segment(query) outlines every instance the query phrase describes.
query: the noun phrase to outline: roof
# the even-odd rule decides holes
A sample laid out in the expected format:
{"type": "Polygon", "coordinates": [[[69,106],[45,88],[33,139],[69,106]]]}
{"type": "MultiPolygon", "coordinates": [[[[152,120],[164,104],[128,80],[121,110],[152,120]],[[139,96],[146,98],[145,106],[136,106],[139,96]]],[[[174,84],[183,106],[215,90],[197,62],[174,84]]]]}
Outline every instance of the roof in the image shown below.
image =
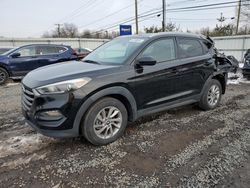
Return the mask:
{"type": "Polygon", "coordinates": [[[151,38],[166,37],[174,36],[185,37],[200,38],[206,39],[206,37],[205,36],[191,33],[177,32],[161,32],[159,33],[149,33],[139,34],[127,36],[120,36],[123,37],[146,37],[151,38]]]}
{"type": "Polygon", "coordinates": [[[61,46],[66,47],[70,47],[68,45],[60,44],[43,44],[36,43],[32,44],[30,44],[19,46],[20,47],[36,46],[56,46],[60,47],[61,46]]]}

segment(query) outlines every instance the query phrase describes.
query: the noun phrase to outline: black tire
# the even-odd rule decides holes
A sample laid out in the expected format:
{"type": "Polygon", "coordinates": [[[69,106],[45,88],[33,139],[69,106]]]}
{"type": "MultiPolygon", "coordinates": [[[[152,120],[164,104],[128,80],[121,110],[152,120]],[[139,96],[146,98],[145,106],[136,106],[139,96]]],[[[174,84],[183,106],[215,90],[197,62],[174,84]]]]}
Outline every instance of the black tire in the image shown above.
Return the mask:
{"type": "Polygon", "coordinates": [[[243,73],[243,78],[248,79],[246,80],[250,80],[250,76],[248,75],[244,75],[243,73]]]}
{"type": "Polygon", "coordinates": [[[9,79],[9,75],[7,71],[3,68],[0,67],[0,85],[1,85],[5,84],[8,80],[9,79]]]}
{"type": "MultiPolygon", "coordinates": [[[[127,125],[127,120],[128,118],[127,111],[123,103],[118,100],[114,98],[108,97],[107,97],[98,101],[92,106],[90,108],[87,112],[82,122],[81,127],[82,135],[91,143],[95,145],[105,145],[115,141],[116,140],[122,135],[127,125]],[[113,107],[117,110],[118,108],[120,118],[122,119],[120,123],[120,128],[115,127],[111,125],[113,127],[112,130],[116,130],[117,131],[114,135],[109,138],[100,138],[100,134],[98,137],[98,133],[95,132],[99,131],[95,129],[98,129],[93,127],[96,125],[96,121],[98,121],[97,115],[102,113],[100,112],[104,110],[105,109],[109,109],[109,107],[113,107]]],[[[100,123],[102,127],[98,130],[104,128],[103,124],[105,124],[105,126],[109,126],[105,123],[100,123]]],[[[111,133],[111,130],[109,129],[108,133],[111,133]]],[[[108,121],[110,120],[105,120],[108,121]]]]}
{"type": "Polygon", "coordinates": [[[221,99],[222,93],[222,87],[219,81],[214,79],[212,79],[208,84],[204,90],[204,92],[203,92],[199,103],[199,107],[204,110],[210,110],[216,108],[219,104],[221,99]],[[210,88],[211,90],[213,86],[217,86],[217,87],[219,91],[219,96],[216,103],[214,100],[215,105],[214,103],[212,106],[209,102],[208,96],[210,92],[210,88]]]}

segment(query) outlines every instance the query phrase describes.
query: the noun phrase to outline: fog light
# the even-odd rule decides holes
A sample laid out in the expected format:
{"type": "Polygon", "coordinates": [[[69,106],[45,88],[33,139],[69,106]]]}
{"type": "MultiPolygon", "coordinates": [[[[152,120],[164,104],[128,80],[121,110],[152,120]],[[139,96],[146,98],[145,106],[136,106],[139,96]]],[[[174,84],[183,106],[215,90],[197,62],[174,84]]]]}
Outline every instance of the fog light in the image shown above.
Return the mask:
{"type": "Polygon", "coordinates": [[[51,120],[53,121],[54,120],[58,120],[62,118],[63,118],[63,116],[59,110],[52,110],[48,111],[40,112],[38,116],[38,119],[43,120],[49,120],[47,121],[51,120]]]}

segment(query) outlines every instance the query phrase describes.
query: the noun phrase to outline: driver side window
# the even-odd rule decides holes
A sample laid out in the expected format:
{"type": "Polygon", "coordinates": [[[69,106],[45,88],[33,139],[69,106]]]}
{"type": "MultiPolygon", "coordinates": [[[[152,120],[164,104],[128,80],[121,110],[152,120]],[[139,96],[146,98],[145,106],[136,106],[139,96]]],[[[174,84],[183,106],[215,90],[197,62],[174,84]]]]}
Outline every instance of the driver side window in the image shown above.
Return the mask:
{"type": "Polygon", "coordinates": [[[168,39],[164,39],[158,40],[150,44],[142,54],[142,57],[151,57],[157,61],[157,63],[166,61],[173,60],[176,58],[175,46],[174,39],[170,38],[168,39]]]}
{"type": "Polygon", "coordinates": [[[36,52],[35,47],[31,46],[27,47],[25,47],[20,49],[16,51],[16,53],[20,53],[21,54],[20,57],[31,56],[35,56],[36,54],[36,52]]]}

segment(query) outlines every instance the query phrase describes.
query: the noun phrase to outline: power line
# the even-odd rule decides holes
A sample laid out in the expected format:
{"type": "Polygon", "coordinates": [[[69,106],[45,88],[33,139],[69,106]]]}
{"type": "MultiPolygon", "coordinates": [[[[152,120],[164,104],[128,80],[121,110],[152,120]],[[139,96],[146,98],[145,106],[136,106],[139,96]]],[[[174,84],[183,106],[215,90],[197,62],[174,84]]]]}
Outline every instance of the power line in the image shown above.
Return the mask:
{"type": "Polygon", "coordinates": [[[81,9],[88,6],[88,5],[91,1],[92,0],[88,0],[79,7],[71,12],[71,13],[64,17],[59,20],[58,22],[62,22],[62,21],[67,19],[77,14],[83,10],[81,9]]]}
{"type": "MultiPolygon", "coordinates": [[[[235,7],[235,5],[233,6],[217,6],[219,5],[224,5],[229,4],[236,3],[239,1],[230,1],[232,2],[218,3],[210,4],[195,6],[184,7],[171,9],[167,9],[167,12],[175,12],[192,11],[203,10],[216,9],[232,7],[235,7]],[[211,6],[216,6],[218,7],[210,7],[211,6]],[[188,9],[192,9],[193,10],[188,10],[188,9]],[[208,8],[205,8],[206,7],[208,8]]],[[[132,19],[125,19],[127,20],[119,21],[118,24],[112,25],[100,30],[101,31],[93,32],[95,33],[99,33],[103,31],[103,30],[107,30],[118,26],[121,24],[129,23],[130,22],[134,20],[132,19]]],[[[161,11],[161,10],[150,13],[146,14],[143,14],[138,17],[141,18],[153,15],[159,14],[161,11]]]]}
{"type": "MultiPolygon", "coordinates": [[[[89,9],[83,12],[84,8],[83,10],[81,10],[73,16],[71,18],[71,22],[72,20],[72,19],[78,17],[83,14],[85,14],[93,9],[91,8],[93,7],[99,3],[100,4],[98,1],[100,0],[94,0],[96,1],[91,1],[91,2],[88,6],[84,7],[89,9]]],[[[102,3],[104,2],[103,0],[102,3]]]]}
{"type": "Polygon", "coordinates": [[[134,4],[135,3],[131,4],[116,11],[110,14],[109,14],[102,18],[95,20],[92,22],[85,25],[80,26],[79,28],[88,27],[86,26],[92,25],[106,19],[108,17],[110,17],[118,13],[119,13],[124,10],[134,5],[134,4]]]}
{"type": "MultiPolygon", "coordinates": [[[[77,14],[83,10],[80,10],[84,7],[87,7],[92,0],[87,0],[87,1],[83,3],[80,7],[72,11],[69,15],[65,16],[55,23],[62,23],[64,19],[65,20],[66,20],[71,17],[77,14]]],[[[52,26],[52,25],[46,29],[47,30],[49,30],[52,26]]]]}

